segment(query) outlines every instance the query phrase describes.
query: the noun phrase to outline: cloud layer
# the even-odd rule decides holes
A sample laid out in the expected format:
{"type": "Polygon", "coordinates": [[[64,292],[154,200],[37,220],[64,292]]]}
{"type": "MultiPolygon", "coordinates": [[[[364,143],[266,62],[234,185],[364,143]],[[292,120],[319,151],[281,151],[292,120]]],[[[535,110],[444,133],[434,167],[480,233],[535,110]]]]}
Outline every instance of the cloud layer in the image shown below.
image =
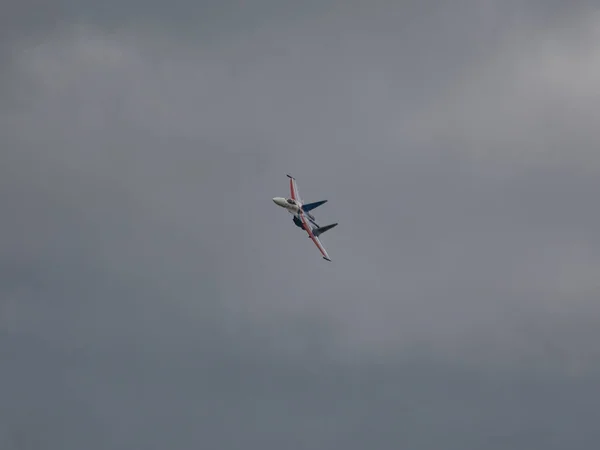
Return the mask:
{"type": "Polygon", "coordinates": [[[284,8],[263,1],[252,4],[146,6],[129,1],[96,12],[88,5],[50,10],[35,21],[30,9],[16,8],[2,48],[0,127],[0,204],[5,212],[0,240],[2,276],[0,287],[1,382],[0,443],[7,448],[217,447],[222,448],[396,448],[400,445],[422,448],[588,448],[596,435],[593,411],[598,407],[598,285],[600,216],[594,208],[600,170],[596,131],[599,16],[583,1],[568,9],[546,2],[463,2],[457,7],[434,2],[378,3],[376,8],[336,1],[284,8]],[[314,246],[269,199],[287,193],[285,172],[294,172],[306,201],[330,200],[316,212],[320,221],[341,223],[323,239],[335,263],[324,264],[314,246]]]}

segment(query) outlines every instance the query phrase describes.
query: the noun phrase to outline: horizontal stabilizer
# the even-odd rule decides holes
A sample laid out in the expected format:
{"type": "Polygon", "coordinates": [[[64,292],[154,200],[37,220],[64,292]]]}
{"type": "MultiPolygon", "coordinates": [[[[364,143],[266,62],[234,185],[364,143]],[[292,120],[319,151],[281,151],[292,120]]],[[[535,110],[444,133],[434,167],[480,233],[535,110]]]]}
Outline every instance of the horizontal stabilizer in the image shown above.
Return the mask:
{"type": "Polygon", "coordinates": [[[310,211],[318,207],[327,202],[327,200],[323,200],[321,201],[305,204],[302,207],[302,209],[306,212],[310,211]]]}
{"type": "Polygon", "coordinates": [[[315,237],[317,237],[327,231],[333,228],[338,225],[338,223],[335,223],[328,225],[316,228],[317,229],[313,229],[313,233],[315,237]]]}

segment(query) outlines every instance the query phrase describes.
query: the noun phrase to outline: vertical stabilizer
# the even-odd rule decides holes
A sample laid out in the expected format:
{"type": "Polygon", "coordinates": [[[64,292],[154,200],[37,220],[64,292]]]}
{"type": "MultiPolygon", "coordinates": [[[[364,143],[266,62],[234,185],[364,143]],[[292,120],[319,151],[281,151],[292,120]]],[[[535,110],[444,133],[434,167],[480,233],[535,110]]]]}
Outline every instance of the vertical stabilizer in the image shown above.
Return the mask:
{"type": "Polygon", "coordinates": [[[322,234],[338,225],[338,223],[335,223],[317,228],[313,230],[313,232],[314,236],[317,237],[322,234]]]}
{"type": "Polygon", "coordinates": [[[306,212],[310,211],[318,207],[327,202],[327,200],[323,200],[321,201],[305,204],[302,207],[302,209],[306,212]]]}

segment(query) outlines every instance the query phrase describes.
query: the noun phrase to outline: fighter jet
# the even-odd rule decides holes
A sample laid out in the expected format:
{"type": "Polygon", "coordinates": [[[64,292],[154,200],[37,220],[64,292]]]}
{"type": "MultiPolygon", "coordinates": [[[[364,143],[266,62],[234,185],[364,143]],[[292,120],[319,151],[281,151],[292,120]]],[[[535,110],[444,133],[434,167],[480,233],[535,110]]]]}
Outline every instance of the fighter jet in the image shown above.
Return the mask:
{"type": "Polygon", "coordinates": [[[287,173],[287,176],[290,180],[290,198],[278,197],[274,197],[273,202],[286,210],[293,215],[293,221],[295,225],[308,233],[308,237],[313,241],[323,256],[324,259],[331,262],[329,255],[319,239],[320,235],[338,225],[338,223],[322,226],[317,225],[315,217],[309,212],[327,202],[327,200],[304,204],[299,194],[297,184],[295,178],[287,173]]]}

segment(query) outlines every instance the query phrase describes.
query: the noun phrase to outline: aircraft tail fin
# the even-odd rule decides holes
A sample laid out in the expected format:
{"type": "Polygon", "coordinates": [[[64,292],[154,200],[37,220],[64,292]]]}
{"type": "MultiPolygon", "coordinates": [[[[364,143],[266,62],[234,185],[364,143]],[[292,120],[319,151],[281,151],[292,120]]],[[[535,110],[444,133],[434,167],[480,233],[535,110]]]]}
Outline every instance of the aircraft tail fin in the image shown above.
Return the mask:
{"type": "Polygon", "coordinates": [[[313,231],[314,236],[317,237],[322,234],[338,225],[338,223],[333,223],[333,224],[322,226],[315,229],[313,231]]]}
{"type": "Polygon", "coordinates": [[[305,204],[302,207],[302,209],[306,212],[310,211],[318,207],[327,202],[327,200],[323,200],[321,201],[305,204]]]}

